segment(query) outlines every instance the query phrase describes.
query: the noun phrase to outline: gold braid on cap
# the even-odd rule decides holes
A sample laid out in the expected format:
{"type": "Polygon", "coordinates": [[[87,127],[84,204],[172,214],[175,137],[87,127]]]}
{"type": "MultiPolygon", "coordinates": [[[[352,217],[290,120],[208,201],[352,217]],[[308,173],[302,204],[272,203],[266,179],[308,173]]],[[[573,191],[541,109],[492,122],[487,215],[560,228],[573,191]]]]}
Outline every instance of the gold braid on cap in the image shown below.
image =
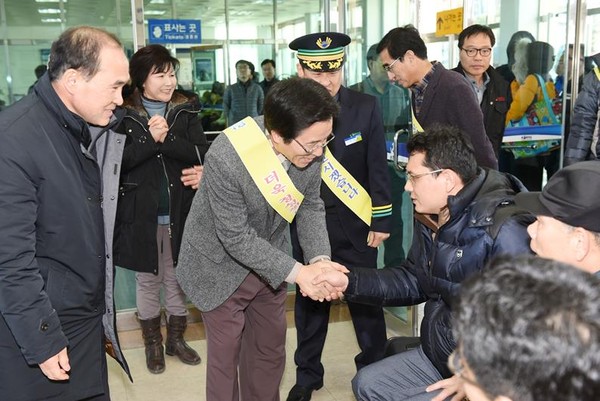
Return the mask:
{"type": "Polygon", "coordinates": [[[342,58],[335,61],[332,61],[328,62],[329,69],[332,70],[336,70],[340,68],[343,60],[343,58],[342,58]]]}
{"type": "Polygon", "coordinates": [[[310,61],[306,60],[302,60],[302,61],[309,69],[316,70],[320,70],[322,67],[322,62],[319,61],[317,62],[310,61]]]}

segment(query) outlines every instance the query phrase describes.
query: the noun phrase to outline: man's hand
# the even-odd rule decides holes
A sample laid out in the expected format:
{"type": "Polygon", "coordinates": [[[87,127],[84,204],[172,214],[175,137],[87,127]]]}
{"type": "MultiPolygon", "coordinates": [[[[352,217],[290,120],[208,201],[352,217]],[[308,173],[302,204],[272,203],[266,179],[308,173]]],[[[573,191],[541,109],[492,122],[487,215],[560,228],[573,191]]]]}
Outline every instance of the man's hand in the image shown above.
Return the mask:
{"type": "Polygon", "coordinates": [[[159,115],[154,115],[149,119],[148,124],[149,130],[155,142],[162,143],[166,137],[168,133],[168,124],[165,118],[159,115]]]}
{"type": "Polygon", "coordinates": [[[203,173],[203,166],[196,165],[192,167],[182,170],[181,180],[184,186],[190,186],[194,189],[198,189],[203,173]]]}
{"type": "Polygon", "coordinates": [[[383,233],[379,232],[369,231],[367,241],[367,245],[370,247],[377,248],[382,242],[388,238],[389,238],[390,234],[388,233],[383,233]]]}
{"type": "Polygon", "coordinates": [[[431,401],[442,401],[451,396],[454,395],[451,399],[451,401],[461,401],[466,398],[466,394],[463,388],[463,383],[461,379],[457,375],[453,375],[453,376],[447,379],[441,380],[427,387],[425,391],[429,392],[442,389],[442,391],[438,395],[434,397],[431,401]]]}
{"type": "MultiPolygon", "coordinates": [[[[346,289],[348,285],[348,279],[347,275],[340,271],[336,270],[329,270],[319,275],[313,279],[312,283],[315,285],[325,285],[327,284],[331,287],[337,289],[339,293],[343,293],[346,289]]],[[[338,293],[338,298],[340,295],[338,293]]]]}
{"type": "Polygon", "coordinates": [[[321,282],[315,285],[313,282],[316,277],[324,273],[331,271],[336,271],[341,273],[349,271],[343,266],[335,262],[327,261],[320,261],[310,265],[304,266],[301,268],[296,278],[296,282],[300,287],[301,292],[304,296],[308,296],[312,299],[322,302],[325,300],[330,301],[339,298],[339,294],[341,293],[341,289],[331,285],[327,282],[321,282]]]}
{"type": "Polygon", "coordinates": [[[39,364],[39,366],[43,373],[48,379],[58,381],[62,381],[70,379],[68,373],[70,370],[69,360],[66,348],[63,348],[59,353],[51,357],[45,361],[39,364]]]}

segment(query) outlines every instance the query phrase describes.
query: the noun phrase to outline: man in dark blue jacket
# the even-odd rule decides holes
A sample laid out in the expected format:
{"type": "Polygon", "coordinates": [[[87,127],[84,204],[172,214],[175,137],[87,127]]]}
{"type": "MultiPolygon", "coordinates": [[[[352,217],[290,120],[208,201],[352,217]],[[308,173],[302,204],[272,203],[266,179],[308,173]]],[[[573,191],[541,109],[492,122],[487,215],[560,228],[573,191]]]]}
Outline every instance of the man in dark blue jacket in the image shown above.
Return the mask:
{"type": "Polygon", "coordinates": [[[58,401],[90,400],[97,401],[110,400],[105,349],[126,366],[116,337],[113,294],[113,270],[112,248],[120,169],[125,136],[113,131],[122,115],[116,107],[122,103],[121,90],[129,78],[128,62],[119,40],[112,34],[94,27],[77,27],[66,30],[52,46],[47,72],[38,82],[30,94],[0,115],[0,273],[0,399],[15,401],[51,400],[58,401]]]}
{"type": "Polygon", "coordinates": [[[493,256],[504,254],[530,254],[526,227],[534,217],[511,206],[515,193],[525,188],[514,177],[477,166],[473,147],[459,130],[452,127],[434,126],[410,139],[407,145],[410,155],[407,167],[407,183],[405,189],[410,192],[415,208],[415,224],[413,242],[406,260],[399,266],[380,270],[354,269],[348,274],[325,274],[322,278],[343,289],[348,301],[384,306],[402,306],[415,305],[425,302],[425,311],[421,326],[421,345],[416,349],[394,355],[362,369],[353,380],[353,387],[357,400],[430,400],[444,388],[435,400],[440,401],[454,392],[462,393],[460,382],[452,375],[447,366],[448,357],[456,346],[451,327],[451,306],[463,280],[483,269],[493,256]]]}

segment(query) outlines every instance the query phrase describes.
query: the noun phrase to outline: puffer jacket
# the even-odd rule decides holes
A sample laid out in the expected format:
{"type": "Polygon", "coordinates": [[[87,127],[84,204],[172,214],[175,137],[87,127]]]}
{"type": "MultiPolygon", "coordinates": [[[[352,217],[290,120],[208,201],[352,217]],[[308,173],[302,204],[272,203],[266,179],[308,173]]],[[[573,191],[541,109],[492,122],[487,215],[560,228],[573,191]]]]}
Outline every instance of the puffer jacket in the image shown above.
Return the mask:
{"type": "Polygon", "coordinates": [[[202,128],[197,99],[186,96],[176,91],[167,107],[166,119],[169,126],[169,131],[163,143],[156,143],[148,129],[149,116],[142,105],[140,93],[136,90],[124,101],[127,113],[117,131],[127,135],[121,171],[114,248],[116,265],[135,271],[158,274],[158,251],[156,237],[161,178],[166,174],[168,184],[171,246],[174,265],[176,265],[185,221],[195,192],[191,187],[185,187],[180,180],[182,170],[200,164],[209,146],[202,128]]]}
{"type": "MultiPolygon", "coordinates": [[[[481,107],[485,129],[494,150],[496,157],[498,157],[501,147],[506,124],[505,125],[506,114],[512,101],[509,84],[491,65],[486,71],[490,80],[484,92],[481,107]]],[[[452,70],[460,73],[464,76],[466,76],[461,64],[460,64],[452,70]]]]}
{"type": "Polygon", "coordinates": [[[577,97],[574,107],[571,119],[570,134],[564,152],[564,165],[567,166],[580,161],[600,157],[600,146],[598,146],[598,114],[600,102],[600,80],[596,75],[595,71],[591,71],[584,77],[583,82],[582,89],[577,97]]]}
{"type": "Polygon", "coordinates": [[[349,275],[349,284],[345,294],[348,301],[387,306],[408,306],[425,302],[425,311],[421,326],[421,344],[425,353],[444,378],[450,377],[451,373],[447,367],[448,356],[456,347],[451,325],[451,305],[460,288],[460,283],[473,274],[483,269],[492,257],[503,254],[531,254],[526,226],[535,219],[527,213],[515,213],[504,219],[495,236],[490,234],[494,225],[495,212],[500,208],[512,203],[515,193],[526,190],[520,182],[512,176],[495,171],[480,169],[479,174],[457,194],[448,198],[449,221],[440,228],[435,236],[433,230],[416,217],[413,241],[408,256],[401,266],[376,270],[364,268],[354,269],[349,275]]]}

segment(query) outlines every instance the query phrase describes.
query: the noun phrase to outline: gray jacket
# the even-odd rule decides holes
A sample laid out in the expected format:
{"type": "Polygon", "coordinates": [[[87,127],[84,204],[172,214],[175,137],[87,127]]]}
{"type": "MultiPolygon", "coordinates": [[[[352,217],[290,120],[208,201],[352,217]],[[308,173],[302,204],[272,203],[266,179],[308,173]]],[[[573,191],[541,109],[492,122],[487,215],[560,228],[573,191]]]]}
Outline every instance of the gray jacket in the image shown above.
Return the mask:
{"type": "Polygon", "coordinates": [[[263,111],[264,98],[265,96],[263,90],[260,85],[252,81],[248,83],[244,84],[239,81],[227,87],[224,93],[223,100],[223,112],[227,120],[227,125],[230,126],[243,119],[249,116],[254,117],[261,115],[263,111]]]}
{"type": "MultiPolygon", "coordinates": [[[[288,224],[266,201],[244,166],[226,135],[220,135],[213,143],[207,154],[202,181],[193,202],[186,223],[182,240],[179,262],[176,272],[181,287],[194,304],[202,311],[209,311],[221,305],[239,286],[252,270],[273,288],[279,287],[290,273],[296,262],[289,254],[288,224]]],[[[305,196],[296,216],[300,243],[308,260],[319,255],[330,255],[330,248],[326,230],[324,207],[320,195],[320,172],[322,159],[318,159],[302,171],[291,164],[288,173],[296,188],[305,196]]],[[[257,121],[262,128],[262,116],[257,121]]]]}

